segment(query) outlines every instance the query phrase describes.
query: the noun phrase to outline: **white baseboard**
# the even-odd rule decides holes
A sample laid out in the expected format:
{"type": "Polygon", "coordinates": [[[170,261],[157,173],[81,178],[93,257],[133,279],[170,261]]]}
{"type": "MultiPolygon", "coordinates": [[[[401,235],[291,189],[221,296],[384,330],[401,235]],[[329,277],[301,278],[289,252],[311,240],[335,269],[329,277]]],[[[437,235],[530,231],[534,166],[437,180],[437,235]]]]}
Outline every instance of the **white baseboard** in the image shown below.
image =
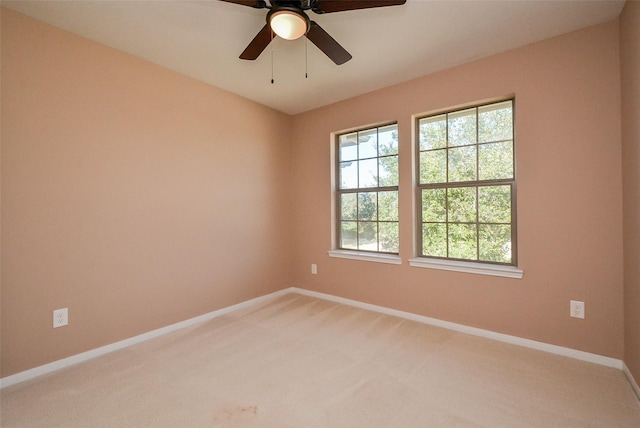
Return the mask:
{"type": "Polygon", "coordinates": [[[0,389],[46,374],[87,361],[106,354],[167,334],[176,330],[204,322],[231,312],[256,304],[265,302],[291,292],[289,289],[285,289],[230,306],[180,322],[114,343],[40,366],[0,379],[0,389]]]}
{"type": "Polygon", "coordinates": [[[390,315],[456,331],[525,347],[572,358],[622,370],[624,364],[621,360],[586,352],[573,349],[508,335],[463,325],[402,311],[397,310],[322,293],[297,288],[293,287],[290,291],[300,294],[318,298],[390,315]]]}
{"type": "Polygon", "coordinates": [[[640,388],[637,383],[627,365],[623,363],[623,371],[629,382],[638,399],[640,400],[640,388]]]}
{"type": "Polygon", "coordinates": [[[394,316],[465,333],[555,354],[618,369],[623,370],[633,389],[640,399],[640,389],[635,381],[628,368],[621,360],[559,346],[503,334],[397,310],[322,293],[291,287],[202,315],[130,338],[31,369],[0,379],[0,389],[75,365],[112,352],[158,337],[183,328],[207,321],[225,314],[276,298],[291,293],[305,295],[394,316]]]}

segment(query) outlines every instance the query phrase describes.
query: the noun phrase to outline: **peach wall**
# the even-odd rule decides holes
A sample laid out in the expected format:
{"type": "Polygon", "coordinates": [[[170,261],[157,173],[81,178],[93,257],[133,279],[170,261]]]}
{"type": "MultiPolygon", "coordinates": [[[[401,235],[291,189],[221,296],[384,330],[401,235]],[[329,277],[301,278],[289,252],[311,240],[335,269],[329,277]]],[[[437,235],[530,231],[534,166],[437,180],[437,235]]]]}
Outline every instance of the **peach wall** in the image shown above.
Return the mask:
{"type": "Polygon", "coordinates": [[[596,26],[290,118],[262,106],[2,8],[1,185],[1,279],[2,377],[164,326],[288,286],[297,286],[490,330],[624,359],[638,380],[640,373],[638,257],[638,99],[638,3],[627,2],[621,21],[596,26]],[[512,94],[516,95],[518,184],[519,260],[525,278],[517,280],[408,267],[406,260],[413,256],[411,114],[512,94]],[[391,120],[399,121],[401,143],[401,266],[328,258],[331,239],[329,132],[391,120]],[[622,154],[625,178],[625,315],[623,319],[622,154]],[[70,326],[52,330],[51,310],[69,306],[70,326]],[[567,316],[569,299],[585,300],[587,319],[578,321],[567,316]],[[620,135],[620,56],[622,61],[623,131],[620,135]],[[319,275],[310,275],[310,263],[319,264],[319,275]],[[294,205],[295,219],[287,216],[294,205]]]}
{"type": "Polygon", "coordinates": [[[2,11],[2,373],[3,377],[281,289],[288,283],[286,184],[288,163],[286,153],[291,127],[290,117],[218,89],[7,10],[2,11]],[[69,327],[52,329],[52,309],[69,307],[69,327]]]}
{"type": "Polygon", "coordinates": [[[622,217],[619,49],[617,20],[528,46],[296,116],[293,125],[293,149],[296,217],[295,221],[294,282],[295,286],[498,332],[617,358],[623,358],[622,217]],[[525,276],[520,280],[410,267],[406,260],[414,256],[413,239],[411,115],[512,94],[516,99],[519,265],[525,276]],[[330,132],[393,120],[398,120],[400,140],[400,254],[404,263],[399,266],[332,258],[326,255],[331,246],[330,132]],[[570,299],[586,301],[586,320],[569,318],[570,299]],[[310,275],[310,263],[318,263],[318,275],[310,275]]]}
{"type": "MultiPolygon", "coordinates": [[[[0,332],[1,334],[2,316],[2,296],[1,292],[2,264],[2,250],[1,246],[2,228],[2,195],[1,191],[2,185],[2,154],[2,127],[1,114],[0,115],[0,332]]],[[[0,111],[1,113],[2,106],[1,88],[2,86],[2,55],[0,55],[0,111]]],[[[2,12],[3,8],[0,6],[0,48],[2,45],[2,33],[1,29],[2,17],[2,12]]],[[[2,359],[1,350],[1,343],[2,339],[0,334],[0,378],[1,376],[2,359]]]]}
{"type": "Polygon", "coordinates": [[[621,54],[622,112],[622,134],[624,209],[624,249],[625,339],[625,362],[636,380],[640,382],[640,1],[627,1],[620,18],[621,54]]]}

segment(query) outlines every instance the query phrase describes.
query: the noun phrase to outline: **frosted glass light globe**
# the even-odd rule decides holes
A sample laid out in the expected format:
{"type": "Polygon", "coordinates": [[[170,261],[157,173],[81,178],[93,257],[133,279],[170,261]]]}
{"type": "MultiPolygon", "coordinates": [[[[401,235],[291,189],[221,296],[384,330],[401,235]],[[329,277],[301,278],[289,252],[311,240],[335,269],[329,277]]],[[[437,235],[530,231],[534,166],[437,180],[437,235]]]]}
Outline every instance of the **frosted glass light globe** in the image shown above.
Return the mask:
{"type": "Polygon", "coordinates": [[[280,37],[287,40],[294,40],[303,36],[307,31],[307,23],[304,17],[289,11],[279,11],[272,14],[270,20],[270,28],[280,37]]]}

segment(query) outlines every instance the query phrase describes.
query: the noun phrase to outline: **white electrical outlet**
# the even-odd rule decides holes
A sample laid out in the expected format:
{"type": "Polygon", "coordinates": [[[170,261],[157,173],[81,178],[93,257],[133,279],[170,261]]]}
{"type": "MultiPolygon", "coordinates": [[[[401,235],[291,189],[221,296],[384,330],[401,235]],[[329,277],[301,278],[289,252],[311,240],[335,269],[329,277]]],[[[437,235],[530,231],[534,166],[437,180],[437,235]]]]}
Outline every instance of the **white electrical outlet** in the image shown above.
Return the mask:
{"type": "Polygon", "coordinates": [[[56,328],[68,325],[68,308],[64,308],[62,309],[54,310],[53,313],[53,328],[56,328]]]}
{"type": "Polygon", "coordinates": [[[571,300],[570,303],[570,316],[575,318],[584,319],[585,317],[585,309],[584,302],[571,300]]]}
{"type": "Polygon", "coordinates": [[[316,273],[317,275],[317,266],[316,264],[312,264],[311,267],[311,273],[315,275],[316,273]]]}

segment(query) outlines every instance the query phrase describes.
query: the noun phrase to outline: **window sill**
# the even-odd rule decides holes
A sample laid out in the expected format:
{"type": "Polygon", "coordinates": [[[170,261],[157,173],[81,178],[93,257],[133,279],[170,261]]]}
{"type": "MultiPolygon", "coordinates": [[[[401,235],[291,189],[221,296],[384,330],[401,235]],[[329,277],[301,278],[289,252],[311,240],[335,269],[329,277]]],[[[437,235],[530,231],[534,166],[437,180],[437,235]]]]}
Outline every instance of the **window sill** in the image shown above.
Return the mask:
{"type": "Polygon", "coordinates": [[[488,264],[468,262],[458,261],[423,258],[413,258],[409,260],[409,265],[413,267],[427,268],[454,271],[468,273],[495,276],[519,279],[523,278],[523,271],[513,266],[494,265],[488,264]]]}
{"type": "Polygon", "coordinates": [[[349,259],[373,262],[392,264],[398,265],[402,264],[402,260],[399,256],[395,255],[383,254],[378,254],[365,252],[344,250],[329,250],[328,253],[330,257],[342,258],[349,259]]]}

